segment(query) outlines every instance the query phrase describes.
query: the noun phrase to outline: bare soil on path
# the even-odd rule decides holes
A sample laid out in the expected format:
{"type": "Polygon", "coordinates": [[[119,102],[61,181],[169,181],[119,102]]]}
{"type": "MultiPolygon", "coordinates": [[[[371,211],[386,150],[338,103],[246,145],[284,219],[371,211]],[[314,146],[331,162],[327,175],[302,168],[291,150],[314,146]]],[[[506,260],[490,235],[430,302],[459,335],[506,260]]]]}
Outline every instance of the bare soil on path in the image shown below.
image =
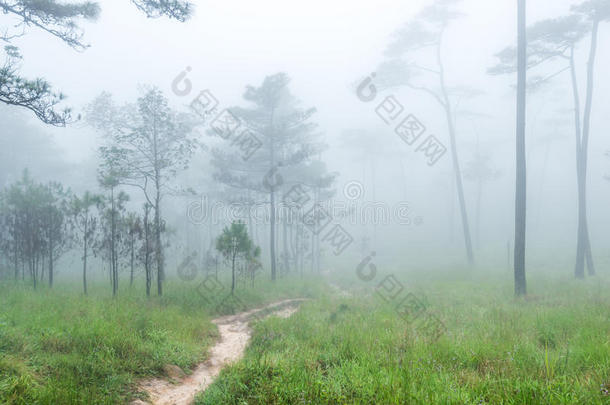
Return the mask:
{"type": "Polygon", "coordinates": [[[270,304],[263,307],[233,315],[223,316],[212,321],[218,328],[220,339],[210,350],[208,359],[196,367],[192,374],[173,382],[165,379],[157,378],[146,380],[138,384],[139,391],[148,393],[149,403],[140,400],[132,401],[132,405],[152,404],[157,405],[188,405],[193,403],[196,394],[203,391],[212,383],[223,367],[240,359],[244,353],[251,336],[252,329],[248,325],[252,319],[267,316],[276,316],[288,318],[298,310],[298,305],[307,299],[289,299],[270,304]]]}

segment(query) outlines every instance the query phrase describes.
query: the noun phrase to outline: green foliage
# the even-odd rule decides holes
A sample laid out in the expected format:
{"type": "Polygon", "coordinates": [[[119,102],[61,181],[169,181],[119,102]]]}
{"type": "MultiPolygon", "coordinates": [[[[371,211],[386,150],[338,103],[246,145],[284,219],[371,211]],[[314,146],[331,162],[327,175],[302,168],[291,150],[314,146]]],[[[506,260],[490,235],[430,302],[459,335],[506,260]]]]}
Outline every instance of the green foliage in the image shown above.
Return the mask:
{"type": "Polygon", "coordinates": [[[572,10],[587,16],[592,20],[605,21],[610,20],[610,0],[586,0],[579,4],[573,6],[572,10]]]}
{"type": "MultiPolygon", "coordinates": [[[[106,136],[106,144],[99,148],[102,163],[100,171],[100,183],[113,194],[115,188],[118,184],[137,188],[141,191],[148,205],[154,210],[153,230],[154,236],[154,245],[147,243],[147,248],[154,249],[154,257],[157,273],[157,293],[162,295],[162,283],[165,276],[163,246],[160,235],[165,231],[165,222],[161,216],[161,206],[164,196],[176,190],[172,183],[180,171],[186,170],[198,144],[192,136],[192,122],[183,115],[176,112],[169,107],[168,101],[158,88],[148,88],[136,103],[120,107],[115,105],[109,93],[102,93],[87,108],[87,121],[106,136]]],[[[113,234],[111,252],[113,267],[112,274],[117,273],[115,238],[113,234]]]]}
{"type": "Polygon", "coordinates": [[[69,204],[71,193],[69,189],[65,190],[60,183],[54,182],[43,184],[34,181],[25,169],[21,179],[0,192],[0,223],[4,230],[0,234],[0,250],[11,263],[16,275],[20,264],[24,273],[26,268],[35,286],[39,276],[45,268],[41,265],[42,259],[47,260],[46,270],[49,275],[49,284],[53,283],[53,266],[57,259],[72,246],[71,220],[69,204]]]}
{"type": "MultiPolygon", "coordinates": [[[[14,39],[23,36],[26,32],[26,28],[33,27],[62,41],[69,46],[81,52],[90,46],[83,41],[84,32],[79,24],[83,20],[96,20],[100,13],[99,3],[94,1],[77,1],[67,2],[55,0],[0,0],[0,12],[17,19],[17,23],[8,27],[0,26],[0,41],[10,44],[14,39]]],[[[64,126],[72,121],[71,111],[68,107],[58,112],[56,108],[64,98],[63,94],[53,92],[49,83],[43,79],[26,79],[20,75],[18,62],[22,57],[15,45],[7,45],[4,49],[8,60],[0,69],[0,103],[23,107],[30,110],[44,123],[57,126],[64,126]]],[[[130,0],[133,4],[150,18],[165,16],[184,22],[192,15],[192,3],[182,0],[130,0]]]]}
{"type": "MultiPolygon", "coordinates": [[[[559,60],[567,64],[571,50],[581,41],[591,29],[578,14],[570,14],[565,16],[539,21],[527,27],[528,69],[559,60]]],[[[490,75],[511,74],[517,72],[517,46],[511,45],[496,54],[499,63],[488,70],[490,75]]]]}
{"type": "Polygon", "coordinates": [[[260,248],[253,243],[248,234],[246,224],[241,221],[234,221],[229,227],[225,227],[221,235],[217,238],[216,245],[216,249],[226,258],[231,258],[235,255],[242,256],[248,260],[257,259],[260,255],[260,248]]]}
{"type": "Polygon", "coordinates": [[[1,317],[6,320],[3,343],[0,351],[0,403],[57,403],[121,403],[128,395],[135,376],[159,374],[164,364],[172,363],[186,369],[202,358],[205,345],[211,341],[214,331],[205,311],[194,309],[186,310],[180,306],[126,296],[114,301],[105,297],[87,298],[63,291],[34,294],[26,289],[6,285],[1,287],[1,317]]]}
{"type": "MultiPolygon", "coordinates": [[[[28,286],[11,283],[0,283],[0,404],[117,404],[129,402],[137,395],[135,383],[139,378],[163,375],[163,366],[170,364],[176,365],[187,371],[207,357],[207,349],[217,338],[216,328],[209,320],[218,313],[217,304],[227,295],[224,289],[219,296],[202,298],[196,285],[169,280],[165,296],[146,299],[140,288],[122,289],[117,299],[111,298],[105,285],[92,286],[89,297],[77,293],[78,286],[66,285],[54,290],[42,290],[35,293],[28,286]]],[[[248,307],[256,307],[268,302],[295,296],[315,296],[320,287],[318,282],[282,280],[272,287],[266,282],[256,283],[255,288],[239,291],[241,301],[248,307]]]]}
{"type": "Polygon", "coordinates": [[[231,293],[234,293],[236,281],[235,266],[237,258],[243,258],[246,262],[249,271],[253,277],[256,269],[260,264],[259,260],[261,251],[259,247],[254,245],[247,232],[246,224],[241,221],[234,221],[230,227],[225,227],[222,233],[218,238],[216,242],[216,249],[227,259],[231,261],[231,272],[232,276],[231,293]]]}
{"type": "Polygon", "coordinates": [[[193,7],[192,3],[182,0],[130,0],[136,7],[142,11],[150,18],[157,18],[163,16],[175,19],[181,22],[186,21],[192,15],[193,7]]]}
{"type": "Polygon", "coordinates": [[[511,289],[501,287],[495,282],[446,282],[433,280],[411,287],[428,296],[432,309],[440,315],[447,327],[447,333],[436,342],[430,341],[422,331],[398,317],[394,308],[367,290],[355,293],[353,297],[330,297],[303,304],[300,311],[288,319],[271,318],[256,324],[253,338],[243,361],[224,370],[214,384],[197,398],[196,404],[471,404],[608,404],[607,386],[610,378],[610,298],[599,294],[597,286],[572,283],[535,283],[529,287],[536,295],[524,300],[513,300],[511,289]]]}

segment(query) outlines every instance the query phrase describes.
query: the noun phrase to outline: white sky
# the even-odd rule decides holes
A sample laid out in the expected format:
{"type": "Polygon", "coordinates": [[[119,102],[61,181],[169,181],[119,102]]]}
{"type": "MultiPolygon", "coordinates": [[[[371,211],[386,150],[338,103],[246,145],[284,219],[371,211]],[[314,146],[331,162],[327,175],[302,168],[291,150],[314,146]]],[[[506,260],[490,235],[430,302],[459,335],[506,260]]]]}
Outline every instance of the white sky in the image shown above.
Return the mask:
{"type": "MultiPolygon", "coordinates": [[[[392,32],[427,3],[421,0],[333,1],[314,0],[306,2],[279,0],[260,0],[196,1],[195,17],[183,24],[165,19],[151,20],[146,18],[127,0],[101,0],[102,15],[95,24],[85,24],[86,40],[92,47],[80,54],[58,40],[35,30],[18,42],[24,55],[24,73],[31,76],[42,75],[69,96],[67,103],[77,109],[103,90],[113,93],[121,100],[130,101],[137,96],[137,84],[156,84],[168,93],[172,79],[187,66],[192,66],[191,79],[196,90],[208,87],[225,105],[239,103],[245,84],[259,84],[265,75],[285,70],[293,79],[293,91],[307,105],[317,106],[320,112],[318,119],[327,131],[338,132],[343,121],[348,128],[358,102],[350,93],[349,84],[376,67],[392,32]]],[[[493,61],[493,54],[513,39],[515,22],[515,0],[465,0],[462,7],[466,17],[453,26],[446,51],[450,65],[450,80],[488,86],[490,80],[485,71],[493,61]]],[[[53,131],[59,144],[68,149],[72,157],[82,156],[80,147],[91,146],[91,136],[74,135],[73,129],[53,131]]],[[[531,20],[541,11],[549,15],[565,11],[568,0],[540,0],[532,2],[531,20]]],[[[505,89],[506,81],[494,80],[499,89],[505,89]]],[[[186,104],[187,98],[175,101],[186,104]]]]}
{"type": "MultiPolygon", "coordinates": [[[[250,0],[196,1],[195,17],[183,24],[165,19],[148,20],[127,0],[101,0],[102,14],[97,23],[85,24],[86,40],[92,47],[80,54],[58,40],[35,30],[16,42],[24,56],[23,73],[30,77],[43,76],[69,97],[67,103],[77,111],[102,91],[110,91],[121,102],[133,101],[138,95],[137,84],[154,84],[164,90],[176,106],[189,104],[191,97],[178,98],[170,93],[171,81],[187,66],[193,67],[189,77],[194,86],[193,97],[199,90],[210,89],[225,107],[240,103],[245,85],[259,85],[265,76],[283,71],[292,77],[292,91],[305,105],[318,107],[316,119],[332,145],[344,129],[379,125],[371,104],[360,103],[349,86],[376,68],[392,33],[425,5],[426,0],[378,0],[374,1],[320,0],[301,1],[279,0],[250,0]]],[[[516,0],[464,0],[461,9],[466,15],[451,26],[444,49],[449,85],[459,84],[483,90],[487,93],[467,108],[492,115],[477,125],[482,138],[495,138],[494,163],[504,171],[503,183],[489,194],[512,205],[511,181],[514,155],[514,96],[509,87],[513,77],[489,77],[485,72],[495,61],[494,54],[516,39],[516,0]]],[[[544,115],[552,115],[558,99],[551,92],[545,95],[531,95],[528,107],[528,161],[533,188],[542,183],[541,176],[553,180],[543,191],[550,200],[541,202],[547,211],[562,200],[554,192],[568,190],[573,205],[574,188],[573,145],[570,133],[560,147],[552,147],[548,173],[539,170],[545,155],[538,138],[550,132],[544,125],[544,115]]],[[[604,136],[610,104],[610,82],[605,76],[610,58],[610,23],[601,32],[600,52],[591,149],[591,189],[607,190],[607,183],[601,178],[609,171],[604,152],[610,148],[610,139],[604,136]]],[[[79,124],[65,129],[46,128],[73,161],[90,160],[97,141],[92,131],[79,124]]],[[[431,132],[447,140],[446,125],[438,109],[425,95],[400,92],[399,99],[423,121],[431,132]]],[[[529,22],[566,13],[572,0],[529,0],[529,22]]],[[[429,170],[420,160],[417,167],[447,191],[451,159],[446,158],[443,164],[429,170]]],[[[464,162],[470,157],[465,151],[474,147],[474,131],[462,122],[458,135],[464,162]]],[[[329,163],[332,170],[340,169],[345,176],[357,176],[353,171],[344,170],[347,157],[334,145],[329,163]]],[[[388,128],[379,133],[400,153],[412,153],[388,128]]],[[[555,214],[560,218],[573,218],[572,209],[558,204],[555,214]]],[[[593,200],[594,215],[606,214],[606,200],[593,200]]],[[[395,177],[397,162],[386,159],[387,178],[395,177]]],[[[584,74],[585,48],[579,51],[581,80],[584,74]]],[[[439,189],[429,187],[431,202],[437,198],[439,189]]],[[[0,26],[4,25],[6,16],[0,15],[0,26]]]]}

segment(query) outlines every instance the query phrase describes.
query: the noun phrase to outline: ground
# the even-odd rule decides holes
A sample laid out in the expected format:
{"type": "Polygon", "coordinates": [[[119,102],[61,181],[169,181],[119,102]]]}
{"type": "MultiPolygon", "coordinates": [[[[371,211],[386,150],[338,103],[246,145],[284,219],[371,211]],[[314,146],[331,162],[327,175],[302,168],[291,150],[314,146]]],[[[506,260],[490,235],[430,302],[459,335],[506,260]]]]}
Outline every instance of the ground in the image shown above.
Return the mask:
{"type": "Polygon", "coordinates": [[[517,301],[513,298],[510,283],[503,284],[493,280],[450,282],[430,280],[419,285],[403,285],[404,291],[394,300],[388,300],[388,280],[379,289],[362,287],[350,295],[336,293],[329,297],[304,304],[300,311],[288,320],[272,319],[258,324],[250,346],[243,361],[224,370],[215,384],[197,398],[197,404],[456,404],[610,404],[610,296],[607,282],[598,278],[589,282],[537,280],[530,285],[531,297],[517,301]],[[426,309],[415,320],[408,311],[399,312],[401,297],[422,301],[426,309]],[[431,318],[441,320],[440,337],[437,329],[429,327],[431,318]]]}
{"type": "MultiPolygon", "coordinates": [[[[312,298],[288,319],[274,317],[253,322],[253,337],[243,359],[222,371],[216,381],[195,400],[197,404],[465,404],[610,404],[610,281],[600,276],[584,281],[531,276],[528,299],[513,299],[510,275],[428,276],[425,280],[398,273],[394,279],[379,275],[376,281],[360,284],[350,274],[330,280],[334,288],[321,279],[280,281],[276,286],[264,281],[253,288],[239,287],[240,304],[250,308],[282,298],[304,296],[312,298]]],[[[127,403],[137,397],[137,382],[149,377],[166,375],[167,365],[176,365],[189,374],[195,365],[206,358],[219,333],[211,319],[227,309],[214,299],[206,300],[197,292],[196,283],[167,283],[166,297],[147,299],[138,291],[124,289],[117,300],[108,296],[105,286],[97,286],[91,297],[83,297],[70,286],[40,291],[10,283],[0,285],[0,403],[17,404],[127,403]]]]}
{"type": "Polygon", "coordinates": [[[226,305],[227,289],[212,292],[198,287],[201,280],[190,283],[167,282],[165,296],[147,299],[141,289],[124,287],[117,298],[109,297],[107,285],[95,285],[88,297],[81,296],[78,285],[60,285],[51,290],[42,288],[35,292],[30,286],[15,285],[11,282],[0,284],[0,404],[108,404],[127,403],[135,398],[137,380],[152,376],[163,376],[167,365],[175,365],[188,372],[207,357],[209,349],[219,334],[210,319],[241,306],[253,307],[282,298],[305,295],[314,295],[316,284],[309,282],[303,284],[290,281],[282,281],[272,288],[268,282],[262,281],[253,288],[240,290],[238,305],[226,305]]]}

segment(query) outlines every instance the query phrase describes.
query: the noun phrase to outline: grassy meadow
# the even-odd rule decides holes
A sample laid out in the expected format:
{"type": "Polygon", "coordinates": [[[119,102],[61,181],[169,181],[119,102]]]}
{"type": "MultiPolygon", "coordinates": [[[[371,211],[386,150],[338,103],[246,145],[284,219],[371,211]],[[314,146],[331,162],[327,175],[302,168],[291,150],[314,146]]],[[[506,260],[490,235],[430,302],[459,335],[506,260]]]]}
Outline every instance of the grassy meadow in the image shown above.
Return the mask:
{"type": "Polygon", "coordinates": [[[301,310],[290,319],[271,318],[256,324],[254,337],[243,361],[224,370],[218,380],[204,393],[197,397],[197,405],[234,404],[558,404],[610,404],[610,297],[608,280],[593,279],[583,282],[564,280],[549,281],[541,278],[530,283],[531,296],[523,300],[514,300],[510,281],[483,277],[477,281],[458,281],[447,277],[442,281],[433,278],[405,287],[427,306],[426,313],[414,319],[398,315],[396,302],[383,300],[382,290],[352,283],[352,294],[336,293],[321,299],[303,304],[301,310]],[[424,327],[426,314],[436,316],[444,325],[444,333],[438,339],[424,327]]]}
{"type": "Polygon", "coordinates": [[[509,277],[476,275],[466,277],[455,275],[397,276],[399,287],[378,275],[378,280],[364,284],[351,275],[333,277],[330,288],[323,279],[285,279],[273,284],[261,277],[254,286],[240,286],[237,293],[239,305],[222,305],[229,289],[198,288],[201,279],[189,283],[168,281],[165,296],[146,298],[142,289],[124,287],[117,298],[110,297],[107,286],[96,285],[88,296],[79,295],[77,286],[60,285],[51,290],[10,283],[0,284],[0,404],[125,404],[136,397],[135,381],[150,376],[163,376],[165,364],[177,365],[187,372],[207,357],[207,351],[219,336],[211,318],[289,297],[311,297],[291,319],[272,317],[254,323],[254,335],[243,360],[223,370],[217,381],[195,399],[197,405],[236,404],[610,404],[610,281],[600,276],[583,281],[542,277],[530,279],[530,295],[525,299],[514,299],[509,277]],[[404,302],[421,304],[417,313],[405,310],[404,302]],[[429,319],[440,320],[442,328],[427,328],[429,319]]]}
{"type": "MultiPolygon", "coordinates": [[[[242,310],[222,304],[229,290],[196,289],[201,280],[196,280],[191,283],[167,282],[164,296],[147,299],[142,288],[123,288],[116,299],[109,296],[108,286],[96,285],[87,297],[79,293],[79,285],[59,285],[50,290],[45,288],[34,291],[31,287],[10,282],[0,285],[0,404],[125,404],[135,396],[134,382],[141,377],[163,375],[163,366],[169,364],[176,365],[187,371],[206,357],[207,349],[217,338],[217,328],[209,321],[214,317],[232,310],[242,310]]],[[[321,283],[282,280],[272,287],[268,281],[259,280],[254,287],[240,288],[236,295],[241,306],[249,308],[282,298],[301,296],[315,296],[321,283]]]]}

